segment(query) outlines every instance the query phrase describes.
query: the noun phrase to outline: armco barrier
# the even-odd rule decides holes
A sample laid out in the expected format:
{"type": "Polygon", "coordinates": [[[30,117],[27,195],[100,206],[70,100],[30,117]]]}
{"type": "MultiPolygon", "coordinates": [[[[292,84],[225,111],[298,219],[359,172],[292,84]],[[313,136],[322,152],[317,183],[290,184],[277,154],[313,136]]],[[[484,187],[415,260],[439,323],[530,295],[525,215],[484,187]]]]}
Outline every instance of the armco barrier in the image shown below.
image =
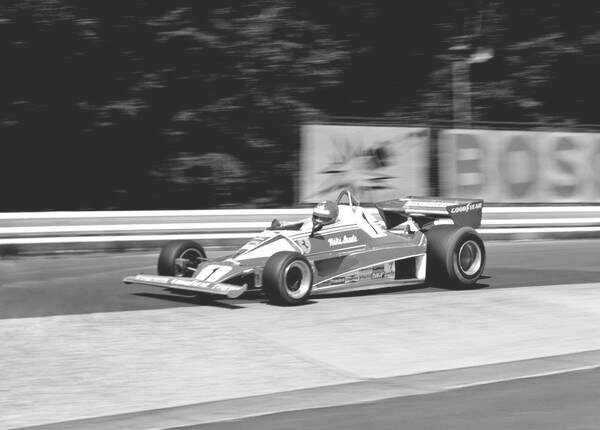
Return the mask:
{"type": "MultiPolygon", "coordinates": [[[[155,249],[171,239],[196,239],[208,246],[238,246],[269,225],[274,217],[286,222],[310,216],[311,209],[243,209],[239,210],[128,211],[96,212],[54,212],[0,213],[0,254],[43,252],[65,250],[108,250],[155,249]]],[[[600,205],[515,206],[485,206],[480,233],[487,239],[577,238],[600,237],[600,205]]]]}

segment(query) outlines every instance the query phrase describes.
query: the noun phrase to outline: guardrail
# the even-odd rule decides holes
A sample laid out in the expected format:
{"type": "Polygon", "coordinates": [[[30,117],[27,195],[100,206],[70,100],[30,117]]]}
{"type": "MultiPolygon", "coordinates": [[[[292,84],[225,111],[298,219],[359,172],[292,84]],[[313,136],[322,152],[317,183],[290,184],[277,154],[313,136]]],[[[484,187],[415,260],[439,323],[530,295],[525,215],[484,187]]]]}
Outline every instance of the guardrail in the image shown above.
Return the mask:
{"type": "MultiPolygon", "coordinates": [[[[310,216],[311,208],[297,209],[184,210],[178,211],[129,211],[0,213],[0,253],[39,252],[68,249],[79,250],[157,248],[170,239],[197,239],[209,246],[239,245],[269,225],[274,217],[286,222],[310,216]]],[[[479,231],[486,239],[507,239],[600,237],[600,205],[560,206],[494,206],[484,207],[482,225],[479,231]]],[[[375,208],[370,208],[374,214],[378,216],[375,208]]]]}

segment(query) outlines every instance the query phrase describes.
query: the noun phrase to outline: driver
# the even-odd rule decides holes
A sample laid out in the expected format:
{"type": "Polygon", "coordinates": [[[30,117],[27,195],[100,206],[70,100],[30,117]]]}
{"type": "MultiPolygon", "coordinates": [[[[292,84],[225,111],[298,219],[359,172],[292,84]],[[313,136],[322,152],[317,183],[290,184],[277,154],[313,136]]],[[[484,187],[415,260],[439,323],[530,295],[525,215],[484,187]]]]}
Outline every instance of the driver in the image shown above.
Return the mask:
{"type": "Polygon", "coordinates": [[[313,225],[319,224],[326,225],[331,224],[337,221],[339,213],[338,205],[331,201],[323,201],[316,206],[313,210],[313,225]]]}

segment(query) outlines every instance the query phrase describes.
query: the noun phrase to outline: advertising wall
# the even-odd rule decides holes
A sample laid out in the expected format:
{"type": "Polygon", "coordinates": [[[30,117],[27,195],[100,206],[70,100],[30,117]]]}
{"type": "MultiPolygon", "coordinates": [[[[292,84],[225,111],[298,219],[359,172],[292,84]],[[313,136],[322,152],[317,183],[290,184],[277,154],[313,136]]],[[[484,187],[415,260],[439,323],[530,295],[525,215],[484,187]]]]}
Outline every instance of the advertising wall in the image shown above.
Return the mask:
{"type": "Polygon", "coordinates": [[[440,132],[438,141],[440,158],[440,188],[442,196],[465,197],[481,197],[491,202],[600,202],[600,133],[531,132],[482,130],[446,130],[440,132]]]}
{"type": "Polygon", "coordinates": [[[301,131],[300,202],[312,203],[325,199],[335,200],[342,188],[351,188],[362,203],[402,197],[408,195],[427,195],[429,191],[429,149],[429,129],[423,128],[330,125],[304,125],[301,131]]]}

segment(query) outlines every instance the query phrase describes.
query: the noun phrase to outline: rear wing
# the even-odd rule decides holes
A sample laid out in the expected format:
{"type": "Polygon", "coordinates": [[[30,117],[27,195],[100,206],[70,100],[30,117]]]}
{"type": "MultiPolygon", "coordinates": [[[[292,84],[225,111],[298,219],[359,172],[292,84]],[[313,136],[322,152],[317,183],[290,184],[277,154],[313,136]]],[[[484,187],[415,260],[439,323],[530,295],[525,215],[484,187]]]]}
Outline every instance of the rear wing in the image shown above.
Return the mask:
{"type": "Polygon", "coordinates": [[[432,222],[438,219],[451,219],[455,225],[468,226],[475,228],[480,227],[481,223],[483,203],[482,199],[431,198],[408,196],[410,197],[379,202],[375,205],[387,228],[391,229],[400,224],[406,221],[409,217],[413,219],[420,225],[432,222]]]}

